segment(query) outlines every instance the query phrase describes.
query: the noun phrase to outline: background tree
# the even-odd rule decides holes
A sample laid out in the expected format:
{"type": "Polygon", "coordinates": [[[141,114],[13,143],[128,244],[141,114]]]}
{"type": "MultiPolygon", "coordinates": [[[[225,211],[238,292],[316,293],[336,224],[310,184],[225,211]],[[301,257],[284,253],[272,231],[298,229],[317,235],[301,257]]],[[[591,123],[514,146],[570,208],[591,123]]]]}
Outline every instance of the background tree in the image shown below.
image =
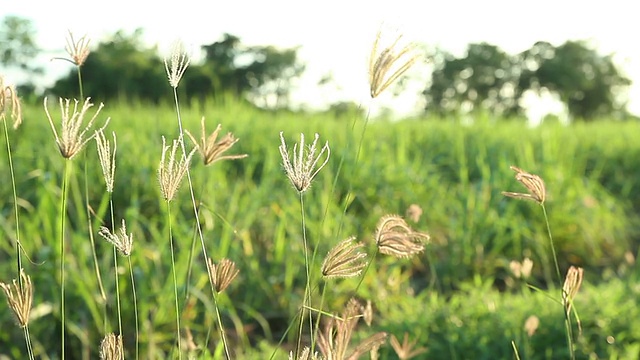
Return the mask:
{"type": "MultiPolygon", "coordinates": [[[[85,93],[96,101],[103,101],[116,98],[126,100],[148,100],[156,102],[167,95],[167,83],[164,65],[159,55],[156,47],[146,47],[142,40],[142,29],[137,29],[130,35],[119,31],[106,40],[98,44],[97,48],[90,53],[83,67],[82,71],[85,93]]],[[[79,96],[76,71],[71,69],[66,76],[58,80],[48,92],[65,97],[79,96]]]]}
{"type": "Polygon", "coordinates": [[[27,83],[19,84],[17,87],[20,94],[27,95],[36,91],[31,76],[42,73],[42,68],[35,65],[35,59],[40,51],[35,40],[36,32],[33,24],[31,20],[15,16],[5,16],[0,25],[0,64],[6,68],[17,68],[27,75],[28,79],[27,83]]]}
{"type": "Polygon", "coordinates": [[[556,48],[547,42],[538,42],[530,49],[519,55],[519,61],[522,65],[523,70],[520,79],[520,88],[538,91],[545,88],[558,94],[560,98],[566,105],[570,114],[577,119],[589,120],[599,116],[610,116],[617,113],[624,115],[626,105],[618,100],[616,94],[630,84],[630,80],[622,75],[614,63],[611,55],[601,55],[582,41],[568,41],[556,48]]]}

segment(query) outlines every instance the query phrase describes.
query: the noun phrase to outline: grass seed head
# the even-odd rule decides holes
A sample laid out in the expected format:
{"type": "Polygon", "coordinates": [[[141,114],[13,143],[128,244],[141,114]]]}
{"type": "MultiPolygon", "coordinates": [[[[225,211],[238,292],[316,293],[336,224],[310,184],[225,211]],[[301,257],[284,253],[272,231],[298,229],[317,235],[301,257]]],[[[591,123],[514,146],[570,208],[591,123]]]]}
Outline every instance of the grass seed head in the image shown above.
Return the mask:
{"type": "MultiPolygon", "coordinates": [[[[67,159],[71,159],[82,150],[85,144],[96,136],[95,130],[89,138],[83,138],[87,132],[91,131],[96,119],[104,105],[101,103],[96,112],[89,120],[84,127],[84,122],[88,111],[93,105],[88,97],[84,102],[82,108],[78,110],[78,100],[74,100],[73,110],[70,109],[70,99],[59,99],[59,103],[61,111],[61,132],[58,134],[52,118],[48,110],[47,99],[45,96],[44,103],[44,108],[47,116],[60,152],[63,157],[67,159]]],[[[104,130],[110,121],[108,117],[103,126],[98,129],[98,131],[104,130]]]]}
{"type": "Polygon", "coordinates": [[[235,278],[238,275],[239,271],[236,267],[236,264],[232,261],[228,259],[224,258],[217,264],[213,263],[210,257],[207,260],[207,266],[209,273],[210,278],[217,293],[219,293],[225,290],[235,278]]]}
{"type": "Polygon", "coordinates": [[[526,320],[524,325],[524,329],[529,337],[533,336],[538,328],[540,323],[540,321],[538,317],[534,315],[530,315],[526,320]]]}
{"type": "Polygon", "coordinates": [[[364,244],[358,242],[354,242],[355,237],[349,237],[339,243],[330,250],[323,262],[321,269],[322,274],[325,279],[354,277],[360,275],[367,264],[366,258],[368,254],[358,251],[364,248],[364,244]]]}
{"type": "Polygon", "coordinates": [[[105,336],[101,343],[100,348],[99,355],[101,360],[120,360],[124,358],[124,354],[122,336],[111,333],[105,336]]]}
{"type": "Polygon", "coordinates": [[[215,130],[211,134],[207,136],[205,126],[205,118],[202,116],[201,125],[201,132],[202,134],[200,142],[187,130],[184,131],[190,138],[194,144],[197,150],[201,155],[203,157],[204,165],[207,166],[217,161],[226,160],[242,159],[248,156],[247,154],[233,155],[221,155],[224,153],[240,140],[235,138],[232,133],[228,133],[218,141],[216,141],[222,126],[219,124],[215,130]]]}
{"type": "Polygon", "coordinates": [[[187,156],[181,156],[179,160],[176,160],[177,151],[180,145],[178,140],[173,140],[172,146],[167,146],[164,136],[162,138],[163,145],[161,158],[158,170],[158,178],[162,195],[166,201],[172,201],[174,198],[185,174],[187,173],[192,156],[196,150],[194,148],[187,156]],[[167,159],[166,153],[171,147],[171,151],[167,159]]]}
{"type": "Polygon", "coordinates": [[[565,307],[566,312],[569,313],[574,299],[582,283],[583,277],[583,268],[571,266],[568,270],[563,287],[562,296],[563,303],[565,307]]]}
{"type": "Polygon", "coordinates": [[[523,184],[530,193],[502,192],[503,195],[509,197],[534,201],[539,203],[540,205],[544,204],[546,197],[546,190],[544,182],[539,176],[528,173],[521,169],[515,166],[510,166],[511,169],[516,172],[515,179],[523,184]]]}
{"type": "Polygon", "coordinates": [[[309,347],[304,347],[299,356],[297,358],[292,351],[289,354],[289,360],[295,360],[293,359],[302,360],[323,360],[322,356],[320,356],[317,352],[313,353],[312,353],[309,347]]]}
{"type": "Polygon", "coordinates": [[[65,49],[71,58],[71,61],[78,67],[82,66],[85,62],[90,52],[89,47],[90,39],[86,39],[86,35],[82,37],[76,41],[71,31],[69,31],[68,36],[66,40],[67,44],[66,43],[65,49]]]}
{"type": "Polygon", "coordinates": [[[409,335],[406,331],[404,334],[403,342],[401,345],[395,335],[391,335],[390,342],[394,350],[398,356],[400,360],[410,359],[422,354],[428,350],[424,347],[414,348],[418,340],[411,341],[410,343],[408,337],[409,335]]]}
{"type": "Polygon", "coordinates": [[[106,227],[101,227],[99,234],[107,241],[116,247],[117,250],[125,256],[130,256],[132,250],[132,246],[133,240],[132,234],[127,234],[125,221],[123,218],[121,227],[119,233],[113,233],[106,227]]]}
{"type": "Polygon", "coordinates": [[[375,98],[387,88],[413,65],[418,61],[419,57],[415,44],[403,42],[403,35],[396,31],[393,37],[388,38],[384,37],[385,31],[381,28],[378,32],[369,59],[369,73],[370,97],[375,98]]]}
{"type": "Polygon", "coordinates": [[[164,58],[165,68],[168,78],[170,84],[174,89],[178,87],[180,81],[190,62],[190,58],[185,49],[184,44],[180,40],[174,41],[171,47],[171,55],[170,59],[164,58]]]}
{"type": "Polygon", "coordinates": [[[12,85],[6,85],[2,76],[0,76],[0,121],[6,121],[6,114],[11,107],[11,112],[10,116],[13,121],[13,128],[17,129],[22,122],[22,114],[21,103],[17,94],[15,87],[12,85]]]}
{"type": "Polygon", "coordinates": [[[423,242],[431,240],[428,234],[417,232],[410,228],[405,220],[396,215],[386,215],[381,218],[378,223],[375,238],[376,244],[380,253],[393,256],[397,258],[406,258],[422,252],[424,248],[423,242]]]}
{"type": "Polygon", "coordinates": [[[279,148],[283,163],[283,167],[287,176],[294,187],[300,194],[307,191],[315,177],[324,166],[328,163],[330,155],[330,149],[327,141],[316,156],[319,135],[315,133],[314,141],[305,149],[304,133],[300,137],[300,142],[295,144],[293,150],[293,160],[290,159],[282,131],[280,133],[281,144],[279,148]],[[324,157],[323,161],[319,166],[318,163],[324,157]]]}
{"type": "Polygon", "coordinates": [[[23,268],[20,271],[20,277],[21,281],[19,283],[15,278],[12,282],[13,290],[10,284],[7,284],[0,282],[0,287],[4,292],[7,298],[7,303],[14,314],[17,320],[18,325],[22,328],[25,328],[28,324],[33,298],[33,287],[30,276],[26,275],[23,268]]]}
{"type": "Polygon", "coordinates": [[[103,130],[96,131],[95,136],[98,154],[106,186],[107,192],[111,193],[113,192],[115,169],[116,165],[115,158],[117,147],[116,136],[115,132],[112,132],[113,140],[113,152],[111,152],[110,144],[105,135],[103,130]]]}

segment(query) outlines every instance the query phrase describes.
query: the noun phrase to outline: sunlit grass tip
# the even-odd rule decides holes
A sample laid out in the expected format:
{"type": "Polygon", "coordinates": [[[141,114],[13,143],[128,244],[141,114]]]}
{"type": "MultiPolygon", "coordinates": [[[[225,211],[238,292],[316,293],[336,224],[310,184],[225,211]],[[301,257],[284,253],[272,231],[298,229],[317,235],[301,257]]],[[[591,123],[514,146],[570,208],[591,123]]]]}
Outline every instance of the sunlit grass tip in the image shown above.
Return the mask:
{"type": "Polygon", "coordinates": [[[24,269],[21,269],[19,275],[21,280],[20,283],[15,278],[12,282],[13,288],[8,284],[0,282],[0,286],[6,295],[8,304],[15,316],[18,324],[21,328],[25,328],[28,324],[33,298],[33,285],[30,276],[25,274],[24,269]]]}
{"type": "Polygon", "coordinates": [[[210,278],[217,293],[224,291],[231,283],[235,279],[239,272],[234,262],[228,259],[224,258],[220,260],[216,265],[211,258],[207,258],[207,267],[210,277],[210,278]]]}
{"type": "Polygon", "coordinates": [[[278,147],[282,158],[282,162],[285,172],[291,183],[298,192],[302,193],[308,190],[314,178],[328,162],[330,157],[330,149],[328,140],[318,154],[318,144],[319,136],[316,132],[313,143],[307,147],[305,147],[304,133],[300,135],[300,142],[295,144],[293,150],[293,160],[290,159],[286,143],[284,139],[283,132],[280,132],[281,145],[278,147]],[[318,165],[318,163],[324,158],[323,162],[318,165]]]}
{"type": "Polygon", "coordinates": [[[97,149],[105,183],[107,192],[111,193],[113,192],[115,169],[116,167],[115,158],[117,147],[116,136],[115,132],[112,132],[113,140],[113,151],[111,151],[110,141],[105,138],[104,131],[96,131],[95,137],[97,145],[97,149]]]}
{"type": "Polygon", "coordinates": [[[503,195],[509,197],[534,201],[541,205],[544,204],[546,197],[546,188],[543,180],[537,175],[531,174],[515,166],[510,166],[511,170],[516,171],[515,179],[524,185],[530,193],[502,192],[503,195]]]}
{"type": "Polygon", "coordinates": [[[568,270],[564,283],[562,291],[562,300],[565,307],[566,312],[569,313],[571,309],[574,299],[582,283],[583,277],[583,268],[579,267],[571,266],[568,270]]]}
{"type": "Polygon", "coordinates": [[[125,221],[123,218],[121,227],[119,232],[113,233],[106,227],[103,226],[99,231],[99,233],[106,241],[110,243],[121,253],[125,256],[129,256],[131,254],[133,241],[133,233],[127,234],[125,221]]]}
{"type": "Polygon", "coordinates": [[[388,30],[383,30],[381,26],[378,32],[372,48],[369,60],[369,73],[370,95],[374,99],[379,95],[418,61],[420,57],[415,43],[405,41],[402,34],[398,31],[388,30]]]}
{"type": "Polygon", "coordinates": [[[395,336],[396,335],[391,335],[390,342],[394,350],[398,356],[400,360],[411,359],[427,352],[427,348],[423,347],[415,347],[418,341],[416,340],[409,342],[409,334],[405,331],[402,345],[399,341],[395,336]]]}
{"type": "Polygon", "coordinates": [[[397,258],[406,258],[415,255],[424,251],[424,242],[428,242],[431,238],[428,234],[415,231],[400,216],[394,215],[385,215],[379,220],[375,234],[375,241],[380,253],[393,256],[397,258]]]}
{"type": "Polygon", "coordinates": [[[119,360],[124,359],[124,353],[122,337],[121,335],[116,335],[111,333],[106,335],[102,341],[101,340],[99,355],[101,360],[119,360]]]}
{"type": "Polygon", "coordinates": [[[10,107],[11,109],[10,117],[13,121],[13,128],[16,129],[19,127],[22,122],[22,112],[21,103],[14,85],[8,85],[4,83],[4,78],[0,75],[0,121],[5,121],[7,112],[10,107]]]}
{"type": "Polygon", "coordinates": [[[183,41],[177,40],[172,43],[170,53],[170,59],[165,58],[164,60],[165,68],[170,85],[174,88],[177,88],[181,79],[183,75],[190,63],[190,57],[187,53],[184,46],[183,41]]]}
{"type": "Polygon", "coordinates": [[[68,31],[68,36],[66,40],[66,44],[65,49],[69,55],[73,63],[77,66],[82,66],[85,62],[87,58],[90,53],[89,46],[90,40],[86,36],[83,36],[76,41],[73,34],[71,31],[68,31]]]}
{"type": "Polygon", "coordinates": [[[230,132],[217,141],[218,136],[221,130],[221,124],[218,124],[215,130],[207,136],[205,125],[205,117],[202,117],[201,124],[201,138],[199,142],[187,129],[185,132],[193,142],[197,150],[201,154],[205,166],[207,166],[221,160],[230,160],[246,158],[248,154],[230,155],[222,155],[240,140],[230,132]]]}
{"type": "MultiPolygon", "coordinates": [[[[84,102],[81,109],[78,109],[79,100],[74,100],[73,110],[70,109],[71,100],[60,98],[59,102],[61,113],[61,130],[60,135],[57,131],[47,105],[47,99],[45,96],[44,103],[44,108],[55,138],[56,143],[62,156],[67,159],[71,159],[82,150],[85,145],[96,136],[95,131],[91,136],[84,138],[87,132],[91,131],[95,121],[104,106],[102,102],[93,116],[88,121],[86,125],[84,125],[88,110],[94,106],[88,97],[84,102]]],[[[105,129],[111,118],[107,118],[103,126],[98,129],[98,132],[105,129]]]]}
{"type": "Polygon", "coordinates": [[[186,157],[180,156],[178,161],[176,158],[176,153],[180,147],[179,140],[173,140],[172,146],[167,146],[164,136],[162,138],[163,145],[162,150],[162,154],[158,170],[158,178],[162,195],[165,200],[169,201],[173,200],[182,180],[188,169],[192,156],[196,150],[194,148],[186,157]],[[171,150],[167,160],[167,152],[170,148],[171,150]]]}
{"type": "Polygon", "coordinates": [[[355,242],[355,237],[350,237],[340,242],[329,251],[322,264],[321,271],[323,277],[327,279],[336,278],[343,278],[359,276],[367,264],[366,259],[368,255],[364,252],[359,252],[364,248],[364,244],[360,242],[355,242]]]}

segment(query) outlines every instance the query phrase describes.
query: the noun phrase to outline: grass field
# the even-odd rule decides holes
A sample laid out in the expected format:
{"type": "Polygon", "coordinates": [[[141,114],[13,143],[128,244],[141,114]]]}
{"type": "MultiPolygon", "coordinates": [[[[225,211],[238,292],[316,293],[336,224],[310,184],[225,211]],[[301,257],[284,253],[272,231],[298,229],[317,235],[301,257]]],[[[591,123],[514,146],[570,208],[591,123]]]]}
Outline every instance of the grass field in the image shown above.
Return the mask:
{"type": "MultiPolygon", "coordinates": [[[[375,314],[371,328],[360,322],[353,343],[381,330],[400,339],[406,334],[427,350],[416,358],[441,359],[491,359],[515,357],[513,342],[521,359],[569,358],[560,294],[543,213],[536,203],[505,198],[501,191],[525,192],[508,166],[515,165],[545,179],[548,195],[546,206],[562,276],[570,265],[584,267],[584,283],[574,300],[581,328],[572,323],[577,359],[637,359],[640,355],[638,266],[635,261],[640,241],[640,124],[603,121],[566,127],[551,124],[533,128],[517,122],[497,122],[479,117],[474,125],[428,119],[391,122],[353,117],[334,118],[324,115],[266,112],[229,100],[181,109],[185,128],[200,136],[200,116],[205,115],[208,132],[218,124],[241,139],[228,153],[250,155],[245,159],[218,162],[206,168],[196,153],[190,168],[207,254],[215,261],[225,257],[236,262],[240,275],[216,298],[234,359],[250,359],[285,358],[295,344],[295,333],[286,334],[283,346],[277,345],[304,300],[305,279],[300,199],[282,170],[279,133],[292,145],[303,132],[310,141],[315,132],[331,146],[331,158],[304,196],[305,235],[316,255],[310,265],[314,307],[337,314],[351,296],[372,301],[375,314]],[[367,254],[374,255],[376,246],[372,239],[378,220],[386,214],[404,215],[413,203],[423,210],[422,216],[410,226],[431,236],[422,255],[401,260],[377,254],[358,288],[359,278],[325,281],[318,276],[324,255],[338,242],[352,235],[364,243],[367,254]],[[510,268],[510,262],[530,258],[534,264],[530,278],[517,278],[510,268]],[[534,314],[540,323],[532,336],[525,331],[525,321],[534,314]]],[[[2,187],[0,269],[3,283],[17,277],[15,243],[17,223],[24,250],[23,264],[35,287],[29,330],[36,358],[57,359],[61,350],[59,251],[61,186],[66,162],[71,162],[65,230],[66,308],[66,357],[76,359],[97,358],[100,341],[108,332],[118,332],[113,247],[96,234],[100,226],[111,227],[109,201],[93,140],[73,161],[61,158],[41,105],[24,107],[24,125],[9,134],[19,204],[19,223],[14,216],[11,180],[6,150],[0,165],[2,187]],[[91,221],[99,268],[107,300],[101,298],[88,231],[91,221]],[[89,222],[84,198],[86,178],[91,213],[89,222]]],[[[171,140],[178,136],[175,113],[171,106],[107,104],[99,117],[112,117],[106,132],[118,134],[113,202],[116,229],[124,218],[134,240],[130,261],[136,286],[140,359],[177,357],[174,293],[168,233],[173,234],[183,350],[195,344],[190,354],[199,358],[221,358],[223,354],[204,260],[197,240],[191,277],[187,280],[190,252],[196,236],[194,214],[187,184],[183,184],[169,212],[160,192],[156,174],[162,150],[162,135],[171,140]]],[[[136,358],[135,321],[128,262],[119,255],[118,278],[126,358],[136,358]]],[[[10,309],[1,305],[0,357],[26,358],[23,332],[14,323],[10,309]]],[[[388,342],[379,349],[382,359],[399,358],[388,342]]]]}

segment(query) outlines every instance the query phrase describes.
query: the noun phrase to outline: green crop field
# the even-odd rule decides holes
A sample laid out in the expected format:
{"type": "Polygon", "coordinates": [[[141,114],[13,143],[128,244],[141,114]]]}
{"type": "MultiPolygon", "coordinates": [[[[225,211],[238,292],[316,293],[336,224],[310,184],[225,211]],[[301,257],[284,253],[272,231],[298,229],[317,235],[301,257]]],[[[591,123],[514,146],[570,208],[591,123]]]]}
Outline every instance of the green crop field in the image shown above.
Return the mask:
{"type": "MultiPolygon", "coordinates": [[[[208,134],[222,123],[221,136],[231,131],[239,140],[225,155],[248,154],[248,158],[220,161],[206,167],[197,152],[189,168],[206,253],[215,263],[224,257],[234,261],[240,273],[214,301],[186,177],[169,208],[160,191],[157,173],[162,153],[162,136],[168,144],[180,134],[173,106],[107,103],[98,117],[99,124],[111,117],[105,136],[117,135],[115,182],[112,196],[113,216],[94,140],[70,161],[61,156],[42,105],[24,105],[22,126],[1,136],[0,185],[0,282],[9,283],[17,277],[15,239],[18,235],[24,248],[22,263],[34,286],[29,332],[35,358],[58,359],[61,351],[61,202],[66,192],[64,232],[65,306],[65,349],[68,359],[97,359],[100,343],[106,333],[119,333],[118,304],[126,359],[178,358],[178,338],[184,358],[224,358],[218,315],[223,325],[232,359],[284,359],[296,345],[297,314],[304,301],[306,284],[304,238],[308,243],[312,318],[340,313],[351,297],[373,304],[373,320],[370,327],[360,320],[351,340],[352,347],[381,330],[402,341],[406,333],[421,351],[417,359],[569,359],[561,288],[569,266],[584,268],[584,281],[574,299],[570,324],[576,359],[636,359],[640,357],[640,287],[637,261],[640,229],[640,123],[603,121],[565,126],[550,123],[538,127],[480,117],[470,126],[453,119],[369,120],[355,114],[335,118],[327,115],[262,111],[230,99],[180,108],[184,128],[200,138],[200,119],[205,115],[208,134]],[[331,157],[301,198],[284,173],[279,148],[281,131],[290,153],[303,132],[308,145],[318,132],[320,145],[329,144],[331,157]],[[423,253],[401,260],[376,251],[374,236],[379,218],[389,214],[401,215],[414,230],[429,234],[423,253]],[[370,262],[363,275],[345,279],[322,279],[320,269],[328,250],[351,235],[361,242],[370,262]],[[548,193],[544,205],[505,197],[501,191],[528,192],[514,177],[511,164],[543,178],[548,193]],[[134,243],[129,258],[118,254],[116,272],[113,246],[97,234],[101,226],[118,229],[123,218],[134,243]],[[516,277],[510,263],[533,260],[531,275],[516,277]],[[15,215],[12,182],[6,138],[10,143],[19,217],[15,215]],[[548,229],[553,237],[561,278],[557,277],[548,229]],[[534,316],[539,322],[536,329],[525,328],[525,322],[534,316]],[[423,210],[418,219],[406,213],[411,206],[423,210]],[[180,312],[180,337],[176,328],[176,298],[180,312]],[[175,288],[171,257],[175,257],[175,288]],[[63,190],[65,172],[69,181],[63,190]]],[[[3,301],[0,307],[0,358],[27,359],[24,333],[3,301]]],[[[401,359],[388,340],[379,349],[380,359],[401,359]]],[[[59,126],[58,99],[49,99],[49,110],[59,126]]],[[[309,344],[308,328],[302,335],[303,344],[309,344]]],[[[194,145],[186,138],[188,151],[194,145]]]]}

